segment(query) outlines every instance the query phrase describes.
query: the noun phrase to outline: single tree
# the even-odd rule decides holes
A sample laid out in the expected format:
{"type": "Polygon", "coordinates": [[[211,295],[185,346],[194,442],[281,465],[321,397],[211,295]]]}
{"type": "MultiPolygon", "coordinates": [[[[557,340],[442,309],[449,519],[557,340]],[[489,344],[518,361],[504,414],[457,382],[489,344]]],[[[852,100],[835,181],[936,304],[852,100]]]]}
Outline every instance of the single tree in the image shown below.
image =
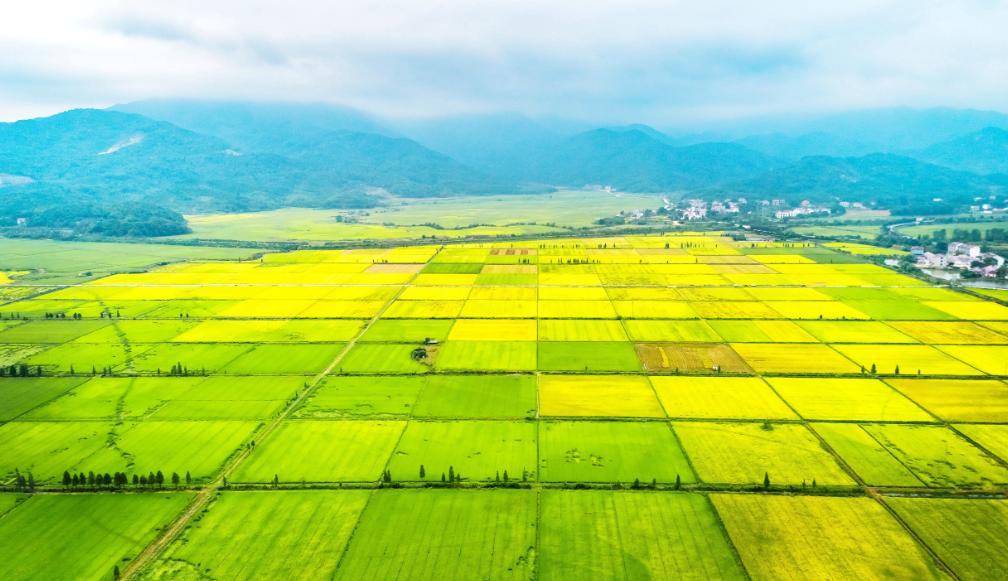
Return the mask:
{"type": "Polygon", "coordinates": [[[187,486],[191,485],[191,476],[189,472],[190,471],[187,471],[185,476],[186,484],[187,486]]]}
{"type": "Polygon", "coordinates": [[[175,472],[173,472],[171,477],[171,481],[174,487],[177,489],[180,483],[180,476],[175,472]]]}
{"type": "Polygon", "coordinates": [[[676,477],[674,486],[675,490],[679,490],[681,487],[681,479],[679,474],[677,474],[676,477]]]}
{"type": "Polygon", "coordinates": [[[764,480],[763,483],[764,489],[769,489],[771,485],[771,482],[769,477],[768,472],[765,472],[764,480]]]}
{"type": "Polygon", "coordinates": [[[419,474],[419,478],[421,479],[425,479],[426,474],[425,472],[425,468],[423,464],[420,465],[419,474]]]}
{"type": "Polygon", "coordinates": [[[67,487],[71,484],[72,480],[72,479],[69,472],[68,471],[64,471],[62,479],[63,487],[67,487]]]}
{"type": "Polygon", "coordinates": [[[872,363],[870,370],[870,373],[873,374],[873,375],[877,373],[877,368],[875,363],[872,363]]]}

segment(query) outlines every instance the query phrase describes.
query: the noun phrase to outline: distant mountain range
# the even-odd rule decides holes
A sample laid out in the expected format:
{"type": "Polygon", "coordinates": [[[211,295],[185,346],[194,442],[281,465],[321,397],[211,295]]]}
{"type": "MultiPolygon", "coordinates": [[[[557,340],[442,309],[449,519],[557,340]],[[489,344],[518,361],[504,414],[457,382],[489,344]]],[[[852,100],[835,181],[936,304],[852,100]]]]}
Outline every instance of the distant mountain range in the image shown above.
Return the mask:
{"type": "Polygon", "coordinates": [[[888,110],[846,114],[786,126],[781,130],[737,136],[725,132],[668,134],[643,125],[598,128],[513,115],[492,115],[406,122],[380,119],[354,110],[326,105],[158,100],[119,105],[107,110],[74,110],[46,118],[0,124],[0,226],[10,226],[25,217],[29,226],[108,235],[149,236],[186,231],[181,213],[260,210],[286,206],[357,207],[379,204],[381,193],[418,197],[551,191],[555,187],[607,186],[626,191],[765,198],[873,201],[883,206],[913,211],[939,197],[950,207],[961,206],[980,196],[999,195],[1008,184],[1008,115],[968,110],[888,110]]]}

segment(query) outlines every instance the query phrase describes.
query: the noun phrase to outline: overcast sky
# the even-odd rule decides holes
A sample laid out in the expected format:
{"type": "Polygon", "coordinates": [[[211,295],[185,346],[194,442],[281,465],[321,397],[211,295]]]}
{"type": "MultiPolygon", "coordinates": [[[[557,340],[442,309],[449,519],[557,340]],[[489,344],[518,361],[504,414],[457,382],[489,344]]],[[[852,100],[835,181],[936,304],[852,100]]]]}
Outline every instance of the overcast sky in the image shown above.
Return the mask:
{"type": "Polygon", "coordinates": [[[891,105],[972,107],[1008,111],[1008,1],[848,0],[831,2],[788,0],[678,2],[674,0],[540,0],[536,2],[484,0],[337,0],[174,0],[163,2],[112,0],[26,0],[5,3],[0,29],[0,119],[9,120],[53,113],[72,107],[99,106],[152,97],[182,97],[333,102],[392,116],[421,116],[504,111],[614,123],[639,122],[655,124],[854,109],[891,105]]]}

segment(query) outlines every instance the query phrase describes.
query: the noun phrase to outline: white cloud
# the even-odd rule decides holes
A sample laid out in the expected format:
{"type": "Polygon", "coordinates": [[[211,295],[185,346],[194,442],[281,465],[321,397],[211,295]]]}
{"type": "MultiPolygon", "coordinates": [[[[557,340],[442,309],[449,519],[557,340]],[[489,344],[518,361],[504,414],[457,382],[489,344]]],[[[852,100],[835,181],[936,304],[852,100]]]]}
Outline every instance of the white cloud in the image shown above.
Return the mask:
{"type": "Polygon", "coordinates": [[[619,2],[422,0],[359,2],[232,0],[159,2],[35,0],[8,7],[0,43],[0,117],[8,119],[80,106],[95,106],[142,98],[172,96],[338,102],[390,115],[427,115],[504,110],[543,115],[577,116],[600,121],[640,121],[661,124],[681,120],[894,105],[945,105],[1003,109],[1008,91],[1008,2],[978,0],[961,2],[853,0],[844,4],[771,0],[761,2],[624,0],[619,2]]]}

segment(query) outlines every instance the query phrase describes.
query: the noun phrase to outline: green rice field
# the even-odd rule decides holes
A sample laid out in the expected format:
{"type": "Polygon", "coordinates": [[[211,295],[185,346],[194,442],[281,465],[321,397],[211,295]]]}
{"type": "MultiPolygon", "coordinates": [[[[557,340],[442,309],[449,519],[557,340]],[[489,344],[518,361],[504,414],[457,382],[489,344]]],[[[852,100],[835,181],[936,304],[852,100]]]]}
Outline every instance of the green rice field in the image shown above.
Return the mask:
{"type": "MultiPolygon", "coordinates": [[[[144,245],[101,253],[90,244],[59,251],[61,242],[0,241],[0,265],[12,272],[35,269],[40,284],[0,305],[0,560],[15,579],[565,579],[1000,578],[1008,572],[1004,538],[1008,529],[1008,308],[993,300],[926,283],[876,264],[870,256],[806,242],[738,241],[715,232],[666,235],[454,243],[343,250],[309,249],[252,256],[240,249],[144,245]]],[[[196,220],[196,233],[264,240],[286,235],[255,216],[196,220]]],[[[395,231],[425,222],[425,209],[405,206],[375,211],[368,219],[395,231]]],[[[276,226],[309,228],[315,210],[276,226]]],[[[464,228],[473,220],[460,205],[452,227],[464,228]]],[[[580,210],[565,217],[574,225],[591,219],[580,210]]],[[[515,229],[501,214],[494,228],[515,229]]]]}

